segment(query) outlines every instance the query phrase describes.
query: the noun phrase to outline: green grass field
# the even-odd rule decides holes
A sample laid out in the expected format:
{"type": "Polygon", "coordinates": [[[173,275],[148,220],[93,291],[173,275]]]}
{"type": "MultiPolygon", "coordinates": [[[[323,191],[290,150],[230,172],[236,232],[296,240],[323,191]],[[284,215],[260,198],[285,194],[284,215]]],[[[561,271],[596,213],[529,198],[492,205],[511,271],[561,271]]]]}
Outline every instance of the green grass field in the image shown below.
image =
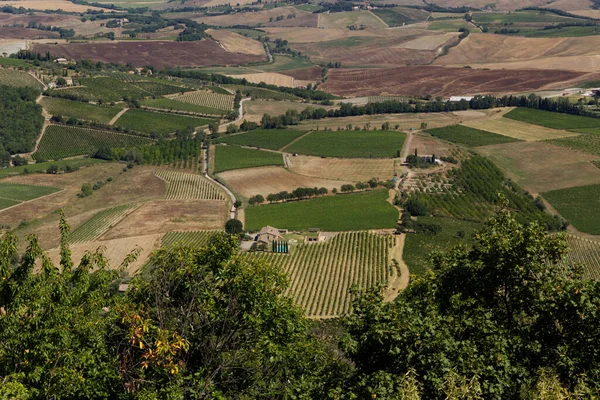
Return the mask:
{"type": "Polygon", "coordinates": [[[10,207],[14,206],[15,205],[20,204],[20,202],[7,199],[0,198],[0,210],[10,207]]]}
{"type": "Polygon", "coordinates": [[[523,122],[547,127],[555,129],[572,130],[576,129],[600,127],[600,118],[596,118],[572,115],[552,112],[541,110],[525,108],[517,108],[504,115],[504,117],[523,122]]]}
{"type": "Polygon", "coordinates": [[[89,158],[83,158],[81,159],[77,159],[65,161],[57,161],[45,162],[10,168],[0,169],[0,179],[9,176],[24,174],[26,169],[28,173],[35,173],[44,172],[52,165],[56,165],[63,172],[68,165],[75,169],[105,162],[104,160],[89,158]]]}
{"type": "Polygon", "coordinates": [[[451,32],[456,32],[462,28],[468,29],[472,31],[479,31],[475,26],[469,23],[463,19],[451,19],[449,20],[438,20],[431,22],[427,29],[427,30],[431,30],[451,32]]]}
{"type": "Polygon", "coordinates": [[[267,166],[284,166],[282,154],[252,149],[243,148],[235,146],[223,146],[217,145],[215,148],[214,172],[217,173],[229,170],[267,166]]]}
{"type": "Polygon", "coordinates": [[[473,234],[483,226],[481,223],[472,222],[448,217],[431,217],[421,216],[416,220],[420,223],[441,225],[442,229],[437,235],[433,235],[422,233],[409,233],[406,237],[403,258],[409,268],[411,274],[419,276],[424,274],[429,269],[431,265],[429,261],[432,254],[436,251],[444,250],[463,243],[471,244],[473,234]]]}
{"type": "Polygon", "coordinates": [[[47,127],[34,158],[38,160],[56,160],[68,157],[83,155],[87,155],[103,146],[129,148],[151,143],[151,139],[137,136],[121,134],[110,131],[106,131],[84,128],[60,125],[51,125],[47,127]]]}
{"type": "Polygon", "coordinates": [[[294,230],[305,230],[311,228],[319,228],[326,231],[341,231],[386,228],[392,228],[396,227],[398,216],[398,210],[386,201],[388,194],[388,190],[377,190],[360,193],[329,196],[302,201],[249,207],[246,211],[246,228],[250,230],[258,230],[267,225],[294,230]]]}
{"type": "Polygon", "coordinates": [[[10,69],[0,69],[0,85],[4,85],[20,87],[32,87],[40,89],[43,87],[34,77],[23,71],[18,71],[10,69]]]}
{"type": "Polygon", "coordinates": [[[0,66],[22,67],[26,67],[30,65],[26,60],[17,59],[5,57],[0,57],[0,66]]]}
{"type": "Polygon", "coordinates": [[[28,201],[60,191],[61,189],[52,187],[20,184],[3,182],[0,182],[0,198],[19,202],[28,201]]]}
{"type": "Polygon", "coordinates": [[[302,154],[329,157],[352,158],[392,158],[398,156],[398,152],[402,149],[406,135],[402,132],[390,131],[315,131],[304,137],[287,148],[286,151],[302,154]]]}
{"type": "Polygon", "coordinates": [[[543,197],[565,218],[576,228],[580,231],[596,235],[600,235],[600,185],[590,185],[563,189],[542,193],[543,197]]]}
{"type": "Polygon", "coordinates": [[[557,29],[539,29],[527,30],[520,32],[514,35],[527,37],[532,38],[549,38],[572,37],[579,37],[592,36],[600,34],[597,26],[570,26],[557,29]]]}
{"type": "Polygon", "coordinates": [[[546,142],[563,147],[588,153],[589,154],[600,156],[600,135],[588,134],[582,134],[582,135],[549,140],[546,142]]]}
{"type": "Polygon", "coordinates": [[[213,120],[205,118],[198,118],[165,113],[147,111],[136,109],[130,109],[121,116],[114,125],[130,130],[148,134],[156,133],[157,134],[165,134],[172,133],[178,130],[183,130],[190,126],[194,128],[201,126],[207,125],[213,120]]]}
{"type": "Polygon", "coordinates": [[[570,22],[581,21],[583,20],[560,16],[550,12],[530,11],[517,11],[519,12],[501,13],[500,12],[494,13],[473,13],[473,19],[477,22],[483,24],[502,24],[536,23],[551,23],[570,22]]]}
{"type": "Polygon", "coordinates": [[[220,116],[225,115],[230,111],[215,108],[202,106],[190,103],[164,98],[158,98],[154,99],[144,99],[139,102],[143,106],[168,110],[172,110],[196,113],[200,114],[215,115],[220,116]]]}
{"type": "Polygon", "coordinates": [[[112,118],[120,112],[122,108],[117,106],[99,106],[81,102],[57,98],[44,97],[41,102],[42,105],[50,114],[55,115],[59,114],[65,117],[74,117],[78,119],[98,122],[104,124],[108,124],[112,118]]]}
{"type": "Polygon", "coordinates": [[[455,143],[464,144],[470,146],[480,146],[513,142],[519,140],[517,139],[482,130],[477,129],[461,125],[454,125],[426,130],[426,132],[435,137],[455,143]]]}
{"type": "Polygon", "coordinates": [[[281,149],[288,144],[305,133],[304,131],[281,129],[258,129],[244,133],[227,136],[218,139],[218,142],[234,145],[239,145],[256,147],[275,150],[281,149]]]}

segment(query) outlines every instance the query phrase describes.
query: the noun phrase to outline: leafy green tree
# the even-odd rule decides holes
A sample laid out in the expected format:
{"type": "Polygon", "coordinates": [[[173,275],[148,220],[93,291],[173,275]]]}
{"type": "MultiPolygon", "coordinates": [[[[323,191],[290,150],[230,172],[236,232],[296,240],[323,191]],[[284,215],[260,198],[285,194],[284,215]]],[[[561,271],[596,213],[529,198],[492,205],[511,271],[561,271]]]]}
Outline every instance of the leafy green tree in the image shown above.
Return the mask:
{"type": "Polygon", "coordinates": [[[225,232],[231,235],[238,235],[242,233],[243,233],[243,227],[242,222],[236,219],[230,219],[226,222],[225,227],[225,232]]]}
{"type": "MultiPolygon", "coordinates": [[[[569,392],[595,386],[600,369],[600,351],[594,343],[599,332],[600,283],[581,279],[581,268],[559,264],[567,248],[563,236],[549,235],[539,224],[522,225],[503,207],[476,237],[476,242],[472,248],[460,247],[432,258],[433,271],[410,284],[393,303],[384,303],[379,290],[364,291],[354,304],[354,314],[345,319],[348,334],[343,341],[343,347],[357,368],[356,391],[360,392],[360,383],[366,381],[374,388],[414,372],[422,389],[422,398],[437,398],[442,390],[453,394],[470,386],[471,393],[478,392],[478,398],[523,398],[525,392],[534,393],[544,371],[551,371],[550,376],[569,392]]],[[[381,392],[374,391],[375,396],[380,397],[381,392]]]]}

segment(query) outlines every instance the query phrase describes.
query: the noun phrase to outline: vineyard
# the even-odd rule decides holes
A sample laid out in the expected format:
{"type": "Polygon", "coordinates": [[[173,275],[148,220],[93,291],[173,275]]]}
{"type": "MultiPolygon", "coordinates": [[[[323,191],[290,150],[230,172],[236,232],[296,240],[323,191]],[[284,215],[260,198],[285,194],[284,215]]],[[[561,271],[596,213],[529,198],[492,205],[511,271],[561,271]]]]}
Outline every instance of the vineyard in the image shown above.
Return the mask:
{"type": "Polygon", "coordinates": [[[104,124],[108,124],[114,116],[115,116],[120,112],[122,108],[114,106],[106,106],[94,105],[87,103],[57,98],[44,97],[41,101],[42,106],[52,115],[60,115],[68,117],[74,117],[78,119],[97,122],[104,124]]]}
{"type": "Polygon", "coordinates": [[[41,89],[42,85],[32,76],[25,72],[16,71],[11,69],[6,69],[0,68],[0,85],[4,85],[21,87],[25,86],[28,87],[32,87],[41,89]]]}
{"type": "Polygon", "coordinates": [[[287,294],[293,297],[294,301],[305,309],[307,316],[324,317],[341,315],[350,311],[351,296],[349,290],[354,284],[367,288],[377,284],[386,282],[393,271],[389,253],[393,243],[393,236],[379,236],[373,233],[363,231],[341,233],[324,243],[300,244],[289,254],[261,253],[248,253],[248,257],[259,258],[285,270],[291,281],[287,294]]]}
{"type": "Polygon", "coordinates": [[[593,155],[600,156],[600,135],[594,134],[583,134],[581,135],[568,137],[549,140],[546,142],[556,145],[574,150],[585,152],[593,155]]]}
{"type": "Polygon", "coordinates": [[[600,279],[600,242],[593,241],[572,235],[567,235],[568,252],[563,261],[569,264],[577,264],[579,263],[584,265],[584,277],[588,279],[600,279]]]}
{"type": "Polygon", "coordinates": [[[206,231],[198,231],[176,232],[170,232],[164,235],[162,239],[162,246],[168,247],[174,245],[172,244],[180,243],[185,246],[188,246],[194,248],[200,248],[206,245],[211,239],[218,231],[212,230],[206,231]]]}
{"type": "Polygon", "coordinates": [[[202,90],[171,97],[172,101],[173,100],[200,106],[223,110],[230,110],[233,108],[234,96],[216,93],[206,90],[202,90]]]}
{"type": "Polygon", "coordinates": [[[290,101],[296,101],[301,99],[296,96],[291,94],[267,89],[250,86],[236,85],[231,84],[221,85],[229,90],[234,91],[240,90],[244,98],[245,97],[250,97],[254,99],[267,99],[283,101],[287,100],[290,101]]]}
{"type": "Polygon", "coordinates": [[[229,135],[219,139],[218,142],[234,145],[250,146],[255,147],[276,150],[281,149],[294,140],[306,133],[305,131],[280,129],[256,129],[246,133],[242,133],[233,135],[229,135]]]}
{"type": "Polygon", "coordinates": [[[131,109],[126,112],[116,121],[115,125],[125,129],[148,134],[168,134],[180,130],[182,131],[189,127],[195,128],[201,126],[207,125],[213,120],[204,118],[197,118],[166,113],[154,112],[135,109],[131,109]]]}
{"type": "Polygon", "coordinates": [[[499,193],[504,195],[508,200],[511,208],[519,211],[517,216],[522,222],[536,220],[544,224],[552,224],[554,220],[549,214],[543,214],[535,204],[533,198],[512,182],[506,179],[500,170],[490,161],[484,157],[476,156],[463,161],[461,167],[448,171],[447,175],[435,173],[419,177],[415,181],[411,181],[407,191],[411,193],[408,197],[408,201],[425,205],[427,212],[469,220],[482,221],[487,219],[492,213],[499,193]]]}
{"type": "Polygon", "coordinates": [[[387,101],[403,101],[407,98],[396,96],[368,96],[367,99],[367,103],[379,103],[387,101]]]}
{"type": "Polygon", "coordinates": [[[191,139],[187,140],[176,140],[160,141],[148,146],[144,146],[141,150],[145,164],[171,166],[174,168],[187,169],[193,172],[202,172],[203,166],[201,158],[201,141],[196,139],[191,139]]]}
{"type": "Polygon", "coordinates": [[[276,165],[274,166],[284,166],[282,154],[278,153],[238,147],[236,146],[229,146],[217,145],[215,148],[214,173],[237,169],[276,165]]]}
{"type": "Polygon", "coordinates": [[[144,99],[139,102],[144,107],[155,108],[174,111],[178,111],[206,115],[224,116],[230,111],[188,103],[167,98],[157,98],[155,99],[144,99]]]}
{"type": "Polygon", "coordinates": [[[600,185],[590,185],[565,188],[542,193],[543,198],[549,202],[554,208],[576,228],[581,231],[595,235],[600,234],[600,214],[598,213],[600,202],[600,185]]]}
{"type": "Polygon", "coordinates": [[[96,214],[72,232],[69,237],[69,243],[76,243],[96,240],[138,207],[138,204],[129,204],[106,209],[96,214]]]}
{"type": "Polygon", "coordinates": [[[481,146],[514,142],[520,140],[511,137],[498,134],[461,125],[454,125],[445,127],[430,129],[425,131],[433,136],[450,142],[468,145],[469,146],[481,146]]]}
{"type": "Polygon", "coordinates": [[[224,194],[212,183],[207,179],[200,175],[166,170],[155,171],[155,175],[168,183],[166,198],[168,200],[185,200],[189,199],[208,200],[226,200],[224,194]]]}
{"type": "Polygon", "coordinates": [[[87,155],[103,146],[107,146],[113,148],[131,148],[152,142],[149,138],[120,134],[108,131],[104,131],[84,128],[59,125],[51,125],[47,127],[39,146],[38,151],[32,156],[37,160],[56,160],[68,157],[83,155],[87,155]]]}

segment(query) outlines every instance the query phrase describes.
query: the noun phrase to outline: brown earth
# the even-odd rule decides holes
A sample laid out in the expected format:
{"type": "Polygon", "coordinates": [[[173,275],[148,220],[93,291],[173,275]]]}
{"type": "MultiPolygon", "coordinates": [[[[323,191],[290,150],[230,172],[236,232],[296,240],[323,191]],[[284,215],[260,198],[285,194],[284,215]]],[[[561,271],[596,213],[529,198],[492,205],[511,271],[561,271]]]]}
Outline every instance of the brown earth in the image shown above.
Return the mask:
{"type": "Polygon", "coordinates": [[[0,5],[3,6],[12,6],[17,8],[21,7],[29,9],[42,10],[58,10],[60,9],[67,12],[85,12],[90,9],[97,11],[103,11],[107,13],[116,12],[107,8],[102,8],[89,5],[85,5],[75,4],[67,0],[18,0],[16,1],[3,1],[0,5]]]}
{"type": "Polygon", "coordinates": [[[490,0],[435,0],[427,2],[444,7],[459,7],[464,6],[482,9],[493,4],[495,10],[502,11],[511,11],[525,7],[536,6],[543,6],[549,3],[547,0],[490,0]]]}
{"type": "Polygon", "coordinates": [[[198,22],[202,22],[214,26],[232,26],[236,25],[255,26],[263,25],[268,26],[306,26],[307,22],[314,25],[307,25],[317,27],[317,15],[299,10],[292,7],[279,7],[271,9],[247,12],[242,12],[216,16],[204,16],[192,19],[198,22]],[[274,21],[281,16],[285,18],[280,21],[274,21]],[[296,15],[296,17],[287,19],[288,15],[296,15]]]}
{"type": "Polygon", "coordinates": [[[59,38],[59,34],[55,32],[51,32],[37,29],[22,28],[16,27],[2,27],[0,30],[0,39],[26,39],[49,38],[59,38]]]}
{"type": "Polygon", "coordinates": [[[282,71],[279,73],[290,76],[298,80],[306,80],[315,81],[321,78],[321,67],[317,66],[311,67],[292,70],[282,71]]]}
{"type": "Polygon", "coordinates": [[[323,90],[333,94],[344,96],[395,95],[406,96],[422,96],[428,94],[438,96],[481,94],[494,94],[515,93],[533,90],[555,88],[559,89],[563,87],[564,82],[591,80],[593,74],[587,74],[580,72],[560,70],[551,71],[539,70],[513,70],[509,71],[495,70],[483,70],[463,68],[444,68],[429,66],[405,67],[379,69],[330,69],[327,81],[319,87],[323,90]]]}
{"type": "Polygon", "coordinates": [[[348,180],[344,181],[323,179],[319,178],[306,176],[293,173],[282,167],[261,167],[259,168],[243,169],[232,171],[228,171],[218,174],[225,182],[237,192],[248,198],[260,194],[264,197],[272,193],[277,193],[283,191],[292,191],[299,187],[324,187],[331,191],[334,187],[339,190],[342,184],[354,183],[348,180]]]}
{"type": "Polygon", "coordinates": [[[261,56],[265,55],[265,50],[263,44],[258,41],[238,34],[234,32],[223,30],[216,30],[210,29],[205,31],[221,44],[227,51],[237,53],[261,56]]]}
{"type": "Polygon", "coordinates": [[[82,59],[123,64],[131,63],[136,66],[152,65],[157,68],[180,66],[236,65],[267,60],[265,55],[259,56],[233,53],[226,51],[213,40],[207,39],[195,42],[172,42],[168,41],[134,42],[71,43],[54,45],[50,44],[35,44],[31,50],[42,53],[50,52],[54,56],[61,56],[66,58],[78,60],[82,59]]]}
{"type": "Polygon", "coordinates": [[[422,133],[414,133],[407,151],[408,154],[413,154],[416,148],[418,154],[425,155],[436,155],[436,157],[451,156],[450,145],[441,141],[439,141],[432,137],[426,134],[422,133]]]}
{"type": "Polygon", "coordinates": [[[349,159],[327,158],[308,156],[288,156],[288,163],[290,171],[302,175],[324,179],[328,179],[341,181],[362,182],[367,181],[374,177],[383,180],[388,180],[394,177],[394,172],[399,172],[403,170],[399,164],[398,160],[388,159],[349,159]]]}
{"type": "Polygon", "coordinates": [[[144,204],[121,221],[100,239],[105,240],[136,236],[141,232],[148,234],[166,233],[172,231],[222,229],[227,218],[228,214],[227,202],[223,201],[195,200],[159,200],[148,202],[144,204]]]}

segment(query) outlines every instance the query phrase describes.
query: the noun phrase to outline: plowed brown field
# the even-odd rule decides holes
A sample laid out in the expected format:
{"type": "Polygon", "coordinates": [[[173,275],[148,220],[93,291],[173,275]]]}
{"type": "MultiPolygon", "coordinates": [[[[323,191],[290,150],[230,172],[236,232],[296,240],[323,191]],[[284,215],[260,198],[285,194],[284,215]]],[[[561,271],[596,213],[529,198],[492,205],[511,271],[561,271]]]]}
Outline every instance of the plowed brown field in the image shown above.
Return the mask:
{"type": "Polygon", "coordinates": [[[338,69],[330,70],[327,81],[320,87],[327,92],[343,96],[395,95],[408,96],[421,96],[429,94],[436,96],[515,93],[544,88],[562,88],[561,83],[587,80],[590,74],[572,71],[518,70],[505,71],[499,70],[482,70],[463,68],[422,67],[404,67],[381,69],[338,69]]]}
{"type": "Polygon", "coordinates": [[[59,38],[59,34],[54,32],[50,32],[42,30],[16,27],[2,27],[0,30],[0,39],[26,39],[49,38],[59,38]]]}
{"type": "Polygon", "coordinates": [[[78,60],[82,59],[123,64],[131,63],[135,66],[152,65],[157,68],[180,66],[236,65],[266,60],[266,55],[259,56],[255,55],[233,53],[225,50],[214,40],[203,40],[195,42],[177,42],[167,41],[133,42],[72,43],[55,45],[51,44],[35,44],[32,50],[43,54],[49,52],[54,56],[61,56],[66,58],[78,60]]]}

